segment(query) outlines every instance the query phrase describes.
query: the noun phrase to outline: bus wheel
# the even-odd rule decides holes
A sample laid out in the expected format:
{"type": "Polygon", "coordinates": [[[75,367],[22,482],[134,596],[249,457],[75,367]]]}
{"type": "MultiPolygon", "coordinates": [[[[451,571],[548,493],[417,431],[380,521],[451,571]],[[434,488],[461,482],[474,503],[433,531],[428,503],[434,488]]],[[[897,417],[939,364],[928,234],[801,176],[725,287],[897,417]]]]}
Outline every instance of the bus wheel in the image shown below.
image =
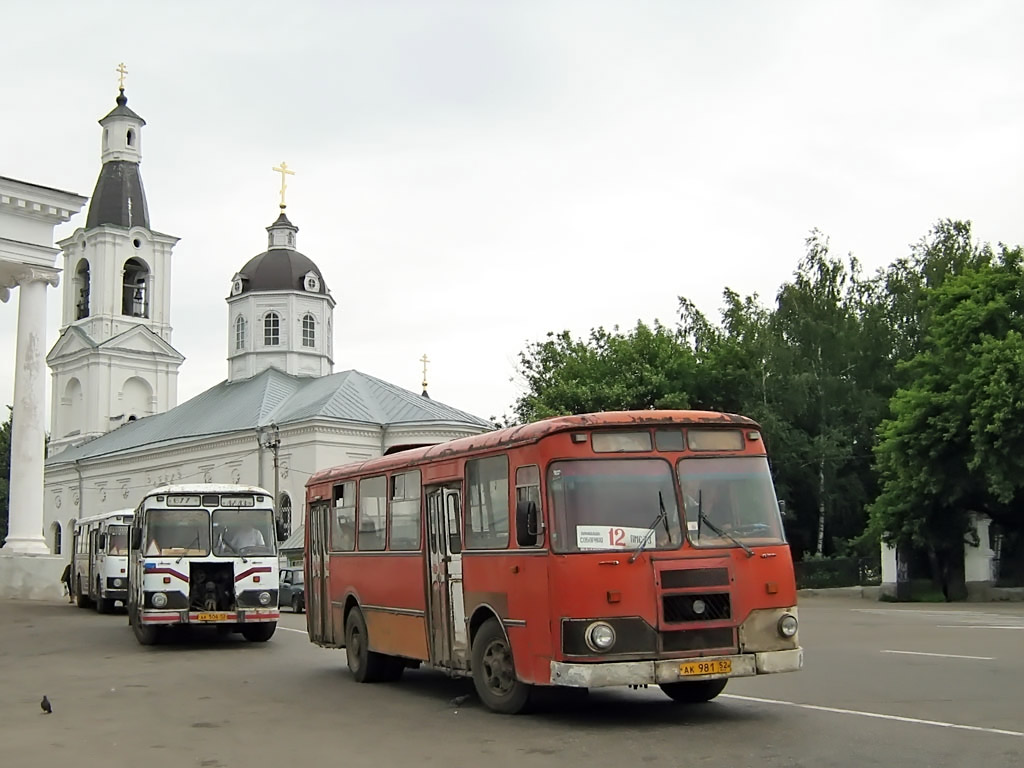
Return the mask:
{"type": "Polygon", "coordinates": [[[96,609],[98,613],[105,614],[111,613],[113,611],[114,601],[100,597],[96,601],[96,609]]]}
{"type": "Polygon", "coordinates": [[[502,628],[496,619],[488,619],[479,629],[472,643],[472,673],[475,689],[482,702],[491,710],[504,714],[515,714],[525,711],[528,707],[531,695],[531,686],[518,680],[516,676],[511,648],[502,628]]]}
{"type": "Polygon", "coordinates": [[[387,657],[369,650],[368,635],[365,621],[359,608],[354,606],[348,614],[345,626],[346,652],[348,666],[355,680],[361,683],[367,683],[376,682],[387,679],[387,657]]]}
{"type": "Polygon", "coordinates": [[[719,695],[725,689],[728,679],[719,679],[717,680],[710,680],[686,682],[664,683],[660,684],[662,691],[677,703],[702,703],[710,701],[719,695]]]}
{"type": "Polygon", "coordinates": [[[246,640],[252,642],[266,642],[274,635],[277,624],[276,622],[261,622],[263,623],[243,624],[241,628],[241,633],[246,640]]]}
{"type": "Polygon", "coordinates": [[[77,581],[76,592],[76,603],[79,608],[88,608],[90,602],[87,596],[83,593],[80,577],[77,581]]]}
{"type": "Polygon", "coordinates": [[[297,595],[292,598],[292,611],[297,614],[302,612],[300,600],[297,595]]]}
{"type": "Polygon", "coordinates": [[[159,640],[159,628],[154,626],[149,626],[145,625],[141,622],[140,617],[136,616],[132,626],[136,638],[139,644],[145,646],[155,645],[159,640]]]}

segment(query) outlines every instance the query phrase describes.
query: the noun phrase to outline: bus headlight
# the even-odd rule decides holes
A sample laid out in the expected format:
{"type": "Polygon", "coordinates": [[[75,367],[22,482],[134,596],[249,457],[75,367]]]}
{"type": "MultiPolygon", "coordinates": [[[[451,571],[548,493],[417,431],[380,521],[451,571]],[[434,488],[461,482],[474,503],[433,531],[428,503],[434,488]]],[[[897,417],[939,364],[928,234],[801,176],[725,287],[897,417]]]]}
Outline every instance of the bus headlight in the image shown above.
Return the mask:
{"type": "Polygon", "coordinates": [[[113,585],[115,588],[119,588],[123,586],[123,580],[119,578],[115,578],[113,581],[113,585]]]}
{"type": "Polygon", "coordinates": [[[614,645],[616,637],[615,632],[612,626],[605,622],[596,622],[587,627],[585,634],[585,639],[588,646],[593,650],[599,652],[603,652],[607,651],[614,645]]]}
{"type": "Polygon", "coordinates": [[[798,627],[798,621],[796,617],[790,614],[784,614],[779,620],[777,625],[779,634],[785,638],[791,638],[796,635],[798,627]]]}
{"type": "Polygon", "coordinates": [[[153,607],[158,608],[163,608],[167,606],[168,600],[167,595],[161,592],[157,592],[152,595],[152,603],[153,607]]]}
{"type": "Polygon", "coordinates": [[[259,592],[258,599],[261,605],[266,606],[270,604],[271,600],[271,594],[267,591],[259,592]]]}

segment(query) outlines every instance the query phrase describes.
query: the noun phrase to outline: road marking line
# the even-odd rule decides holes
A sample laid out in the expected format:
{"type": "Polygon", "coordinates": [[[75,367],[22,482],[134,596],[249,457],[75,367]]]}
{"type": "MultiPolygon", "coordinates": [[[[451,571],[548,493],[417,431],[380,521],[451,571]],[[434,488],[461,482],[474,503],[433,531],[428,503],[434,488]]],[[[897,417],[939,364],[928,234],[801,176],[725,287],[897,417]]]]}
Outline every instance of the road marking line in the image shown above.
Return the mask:
{"type": "Polygon", "coordinates": [[[307,630],[302,630],[278,626],[278,630],[285,631],[307,634],[307,630]]]}
{"type": "Polygon", "coordinates": [[[938,628],[958,628],[981,629],[1018,630],[1024,630],[1024,626],[1010,625],[973,625],[960,624],[956,625],[937,625],[938,628]]]}
{"type": "Polygon", "coordinates": [[[719,698],[728,698],[745,701],[767,704],[772,704],[832,713],[850,715],[915,724],[927,725],[953,729],[1019,737],[1024,737],[1024,732],[1002,729],[990,728],[901,716],[800,703],[795,702],[729,694],[721,694],[719,698]]]}
{"type": "Polygon", "coordinates": [[[985,657],[965,655],[949,654],[922,652],[895,650],[880,650],[884,653],[914,655],[934,657],[979,660],[994,660],[994,657],[985,657]]]}

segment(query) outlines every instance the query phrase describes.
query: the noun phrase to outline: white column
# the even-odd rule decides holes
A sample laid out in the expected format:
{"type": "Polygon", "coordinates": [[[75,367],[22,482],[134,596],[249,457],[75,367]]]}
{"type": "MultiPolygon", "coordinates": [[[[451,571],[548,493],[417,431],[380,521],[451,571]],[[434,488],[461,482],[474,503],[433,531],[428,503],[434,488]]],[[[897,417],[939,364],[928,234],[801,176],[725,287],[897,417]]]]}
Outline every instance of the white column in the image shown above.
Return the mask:
{"type": "Polygon", "coordinates": [[[43,533],[45,410],[45,383],[46,285],[58,283],[55,270],[32,269],[19,282],[19,301],[11,443],[11,473],[9,493],[9,515],[8,534],[4,549],[12,553],[51,554],[43,533]]]}

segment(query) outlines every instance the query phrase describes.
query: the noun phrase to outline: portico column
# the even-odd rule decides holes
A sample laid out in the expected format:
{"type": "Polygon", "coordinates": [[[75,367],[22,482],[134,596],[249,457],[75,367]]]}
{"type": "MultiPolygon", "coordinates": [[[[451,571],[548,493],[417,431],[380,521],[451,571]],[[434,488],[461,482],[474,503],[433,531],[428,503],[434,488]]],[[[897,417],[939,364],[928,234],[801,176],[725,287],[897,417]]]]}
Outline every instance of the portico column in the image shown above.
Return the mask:
{"type": "Polygon", "coordinates": [[[43,532],[45,413],[45,378],[46,290],[48,284],[56,286],[58,282],[57,270],[32,268],[23,276],[19,276],[19,300],[11,442],[11,474],[9,492],[9,519],[5,550],[16,553],[37,554],[50,554],[43,532]]]}

